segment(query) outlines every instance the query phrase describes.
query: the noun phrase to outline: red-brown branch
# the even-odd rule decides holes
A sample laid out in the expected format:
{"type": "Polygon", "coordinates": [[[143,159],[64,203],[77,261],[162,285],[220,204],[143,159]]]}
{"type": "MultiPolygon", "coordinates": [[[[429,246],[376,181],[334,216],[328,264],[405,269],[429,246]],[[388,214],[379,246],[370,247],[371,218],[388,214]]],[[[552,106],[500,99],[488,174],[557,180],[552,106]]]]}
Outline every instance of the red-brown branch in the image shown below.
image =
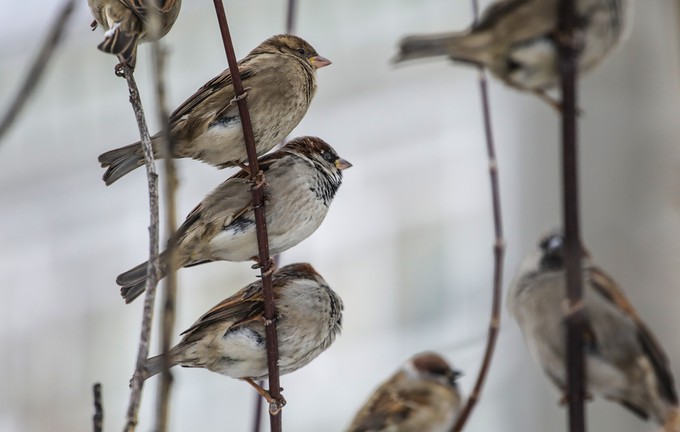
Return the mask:
{"type": "MultiPolygon", "coordinates": [[[[270,258],[265,215],[265,209],[263,189],[264,185],[264,177],[259,168],[255,144],[247,102],[247,95],[244,91],[230,34],[222,0],[213,0],[220,28],[239,111],[247,152],[250,178],[254,185],[252,190],[261,276],[263,287],[265,320],[269,324],[265,326],[269,384],[269,393],[276,401],[281,400],[281,394],[278,363],[278,343],[276,329],[274,322],[276,314],[273,296],[271,273],[273,263],[270,258]]],[[[281,410],[272,414],[272,408],[281,408],[280,407],[270,407],[270,423],[272,432],[282,432],[281,410]]]]}

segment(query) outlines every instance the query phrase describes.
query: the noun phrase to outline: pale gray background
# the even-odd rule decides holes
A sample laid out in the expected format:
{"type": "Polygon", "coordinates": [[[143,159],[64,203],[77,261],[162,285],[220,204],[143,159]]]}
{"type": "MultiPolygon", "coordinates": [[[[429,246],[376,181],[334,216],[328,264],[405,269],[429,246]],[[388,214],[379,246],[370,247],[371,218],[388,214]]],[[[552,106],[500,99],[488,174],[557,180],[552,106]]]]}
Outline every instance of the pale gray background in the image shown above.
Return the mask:
{"type": "MultiPolygon", "coordinates": [[[[459,29],[471,22],[468,0],[300,1],[297,31],[335,64],[318,72],[319,90],[306,118],[293,133],[322,136],[353,164],[325,223],[312,237],[283,256],[283,263],[310,260],[342,296],[346,306],[344,332],[335,344],[308,367],[282,379],[288,404],[284,412],[285,431],[341,431],[374,387],[414,352],[435,348],[467,373],[460,385],[468,392],[477,373],[487,328],[492,269],[492,230],[488,182],[475,70],[443,61],[397,68],[388,65],[398,39],[405,33],[459,29]]],[[[107,431],[121,430],[128,397],[128,383],[135,359],[142,303],[124,306],[114,282],[115,275],[145,258],[148,220],[143,169],[106,188],[96,158],[101,152],[136,140],[137,132],[124,81],[112,75],[115,59],[96,50],[103,34],[89,31],[90,15],[82,1],[48,74],[9,135],[0,144],[0,431],[83,431],[91,429],[91,384],[100,380],[104,386],[107,431]]],[[[679,58],[676,4],[669,0],[647,0],[639,4],[630,40],[609,61],[582,82],[582,193],[584,237],[592,254],[620,283],[667,350],[676,376],[680,375],[679,313],[680,245],[679,58]]],[[[523,254],[534,246],[538,234],[560,221],[557,114],[538,100],[495,83],[491,87],[508,246],[505,279],[507,286],[523,254]]],[[[564,413],[557,405],[559,396],[530,360],[516,325],[504,314],[498,347],[484,395],[469,425],[469,431],[564,431],[564,413]]],[[[249,430],[254,393],[247,385],[209,372],[177,368],[171,417],[174,430],[249,430]]],[[[226,65],[211,1],[186,1],[175,27],[164,40],[171,53],[168,75],[169,99],[174,107],[226,65]]],[[[60,2],[3,0],[0,4],[0,110],[14,93],[60,2]]],[[[218,263],[181,271],[177,334],[209,307],[255,278],[249,263],[218,263]]],[[[227,1],[227,10],[239,59],[268,36],[283,31],[284,1],[227,1]]],[[[230,174],[193,161],[180,162],[179,215],[184,215],[211,189],[230,174]]],[[[598,400],[588,406],[592,431],[653,431],[620,407],[598,400]]],[[[152,129],[157,130],[150,81],[149,47],[141,47],[137,73],[152,129]]],[[[151,430],[156,381],[150,381],[143,401],[140,430],[151,430]]]]}

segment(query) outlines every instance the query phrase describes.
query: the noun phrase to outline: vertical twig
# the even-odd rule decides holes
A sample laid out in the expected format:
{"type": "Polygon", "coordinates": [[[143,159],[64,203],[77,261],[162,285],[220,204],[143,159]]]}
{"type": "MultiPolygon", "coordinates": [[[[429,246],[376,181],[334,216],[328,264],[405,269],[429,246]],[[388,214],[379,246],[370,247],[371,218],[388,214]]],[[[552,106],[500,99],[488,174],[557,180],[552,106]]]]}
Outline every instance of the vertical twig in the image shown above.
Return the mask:
{"type": "Polygon", "coordinates": [[[146,291],[145,295],[139,346],[135,370],[130,384],[131,390],[124,431],[128,432],[134,431],[136,427],[139,407],[144,380],[144,366],[148,356],[151,328],[158,275],[159,219],[158,199],[157,176],[152,146],[138,89],[132,71],[128,66],[124,64],[123,72],[128,84],[131,104],[133,108],[138,126],[144,155],[147,176],[150,212],[149,241],[149,257],[147,269],[146,291]]]}
{"type": "MultiPolygon", "coordinates": [[[[287,5],[285,29],[286,34],[295,34],[296,9],[297,1],[295,0],[287,0],[287,5]]],[[[253,417],[253,432],[260,432],[262,426],[261,415],[263,403],[263,398],[256,394],[253,417]]],[[[280,255],[273,256],[275,268],[278,268],[280,255]]],[[[285,144],[286,139],[277,145],[277,148],[285,144]]],[[[262,387],[264,385],[263,381],[259,381],[258,385],[262,387]]]]}
{"type": "MultiPolygon", "coordinates": [[[[242,125],[248,158],[248,163],[250,178],[253,183],[252,190],[259,256],[259,264],[263,285],[267,356],[268,362],[269,392],[274,400],[281,401],[281,394],[278,363],[278,343],[275,323],[274,319],[276,314],[273,296],[271,274],[274,269],[273,262],[270,258],[265,215],[264,195],[263,190],[265,186],[264,174],[260,171],[247,103],[247,96],[244,92],[230,35],[225,10],[221,0],[213,0],[222,36],[231,76],[242,125]]],[[[270,404],[270,423],[272,432],[281,432],[282,426],[281,403],[270,404]]]]}
{"type": "Polygon", "coordinates": [[[578,187],[577,146],[577,50],[574,32],[576,21],[575,0],[559,0],[558,29],[559,67],[561,78],[562,106],[562,151],[563,173],[563,216],[565,236],[565,257],[567,296],[569,303],[569,309],[565,317],[567,327],[566,358],[569,431],[574,432],[582,432],[586,431],[584,398],[585,394],[585,369],[583,339],[583,319],[581,253],[578,187]]]}
{"type": "Polygon", "coordinates": [[[102,388],[101,383],[95,383],[93,386],[94,410],[95,412],[93,416],[93,432],[103,432],[103,420],[104,416],[102,398],[102,388]]]}
{"type": "MultiPolygon", "coordinates": [[[[480,397],[487,374],[494,354],[500,323],[500,308],[502,295],[503,262],[505,247],[503,232],[498,170],[489,103],[487,80],[485,70],[479,67],[479,86],[482,103],[484,127],[485,134],[492,202],[494,231],[495,237],[493,249],[494,253],[494,271],[491,314],[485,351],[481,367],[473,389],[452,430],[456,432],[461,431],[480,397]]],[[[472,5],[475,22],[479,14],[477,0],[472,0],[472,5]]]]}
{"type": "Polygon", "coordinates": [[[12,124],[33,92],[38,86],[47,65],[62,38],[66,26],[71,16],[76,4],[75,0],[66,0],[59,11],[46,37],[44,42],[24,80],[6,112],[0,121],[0,141],[12,124]]]}
{"type": "MultiPolygon", "coordinates": [[[[167,243],[166,254],[168,269],[162,293],[161,326],[161,339],[160,344],[164,366],[158,384],[158,394],[156,412],[156,432],[164,432],[168,430],[170,392],[172,384],[172,375],[170,371],[168,353],[171,347],[172,338],[175,322],[177,283],[176,272],[177,250],[173,241],[169,239],[167,243]]],[[[165,176],[164,185],[164,196],[166,203],[165,219],[168,233],[174,233],[177,227],[176,204],[176,190],[178,182],[174,160],[171,156],[173,152],[170,132],[169,115],[167,108],[164,75],[164,70],[165,53],[158,40],[152,43],[153,71],[156,88],[156,103],[162,127],[162,146],[164,157],[165,176]]]]}

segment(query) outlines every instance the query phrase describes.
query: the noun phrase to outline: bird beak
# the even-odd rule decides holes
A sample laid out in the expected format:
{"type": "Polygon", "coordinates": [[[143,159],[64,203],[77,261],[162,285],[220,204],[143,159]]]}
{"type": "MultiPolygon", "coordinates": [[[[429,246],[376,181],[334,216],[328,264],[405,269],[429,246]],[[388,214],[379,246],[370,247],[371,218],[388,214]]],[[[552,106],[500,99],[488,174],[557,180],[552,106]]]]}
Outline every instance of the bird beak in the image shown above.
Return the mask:
{"type": "Polygon", "coordinates": [[[344,170],[353,166],[351,163],[341,158],[338,158],[334,163],[337,169],[342,170],[340,171],[344,170]]]}
{"type": "Polygon", "coordinates": [[[319,69],[329,65],[333,63],[332,62],[324,57],[320,55],[316,55],[316,56],[309,58],[309,61],[315,69],[319,69]]]}

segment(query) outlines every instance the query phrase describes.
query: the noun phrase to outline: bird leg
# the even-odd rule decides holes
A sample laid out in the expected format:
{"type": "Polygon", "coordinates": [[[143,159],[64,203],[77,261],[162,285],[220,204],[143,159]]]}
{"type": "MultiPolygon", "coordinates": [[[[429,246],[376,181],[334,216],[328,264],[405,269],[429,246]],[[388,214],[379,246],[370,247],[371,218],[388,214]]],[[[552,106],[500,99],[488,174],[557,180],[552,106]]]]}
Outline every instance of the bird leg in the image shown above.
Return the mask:
{"type": "Polygon", "coordinates": [[[256,257],[251,258],[257,262],[250,267],[253,269],[259,269],[263,268],[265,269],[262,273],[261,277],[272,275],[277,269],[276,263],[275,263],[273,259],[270,258],[267,264],[263,265],[259,263],[259,259],[260,258],[256,257]]]}
{"type": "Polygon", "coordinates": [[[243,93],[242,93],[239,95],[234,97],[230,102],[237,102],[244,99],[248,96],[248,91],[252,89],[251,87],[247,87],[243,89],[243,93]]]}
{"type": "MultiPolygon", "coordinates": [[[[269,404],[269,411],[271,415],[277,415],[286,404],[287,403],[284,397],[280,395],[278,400],[271,396],[270,392],[261,387],[250,378],[242,378],[242,380],[246,382],[252,386],[269,404]]],[[[280,389],[281,391],[284,389],[280,389]]]]}
{"type": "MultiPolygon", "coordinates": [[[[562,103],[551,96],[543,89],[535,89],[531,91],[542,100],[547,103],[559,113],[561,114],[563,111],[563,107],[562,103]]],[[[582,110],[577,107],[576,110],[576,115],[579,116],[582,114],[582,110]]]]}
{"type": "MultiPolygon", "coordinates": [[[[559,401],[559,406],[563,406],[568,405],[569,399],[569,395],[567,391],[563,391],[562,395],[559,401]]],[[[584,401],[589,402],[593,400],[593,396],[588,392],[584,395],[584,401]]]]}

